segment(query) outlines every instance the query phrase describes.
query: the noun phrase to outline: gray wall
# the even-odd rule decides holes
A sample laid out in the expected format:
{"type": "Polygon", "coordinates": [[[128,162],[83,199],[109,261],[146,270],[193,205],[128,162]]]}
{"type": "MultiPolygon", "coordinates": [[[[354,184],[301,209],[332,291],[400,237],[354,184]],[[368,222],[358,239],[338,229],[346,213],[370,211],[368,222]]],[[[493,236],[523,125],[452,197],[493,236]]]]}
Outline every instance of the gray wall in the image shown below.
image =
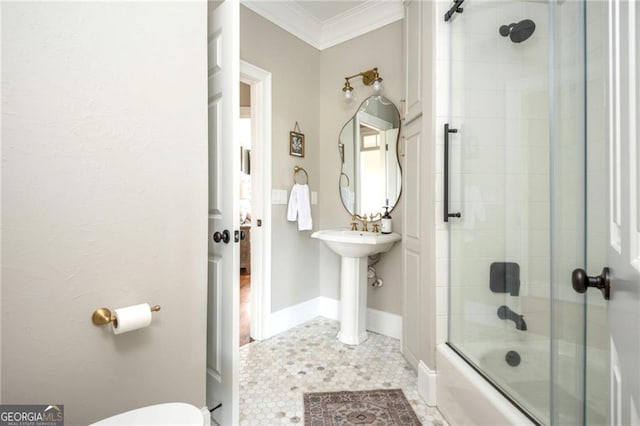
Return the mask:
{"type": "MultiPolygon", "coordinates": [[[[399,21],[356,38],[324,50],[320,54],[321,73],[320,78],[320,159],[322,174],[320,190],[323,197],[319,207],[322,228],[348,227],[352,219],[341,203],[338,188],[338,178],[340,174],[340,161],[337,147],[339,134],[343,126],[355,113],[363,100],[372,93],[371,88],[364,86],[361,79],[352,80],[354,92],[358,98],[355,103],[347,104],[343,100],[341,90],[345,77],[377,66],[384,81],[383,94],[397,105],[400,111],[404,82],[403,59],[403,22],[399,21]]],[[[390,252],[386,253],[376,267],[379,276],[383,278],[385,285],[381,288],[368,288],[368,307],[400,315],[402,310],[401,255],[400,244],[396,245],[390,252]]],[[[338,257],[322,244],[319,249],[320,277],[320,295],[339,300],[340,261],[338,257]]],[[[394,231],[402,233],[402,198],[392,213],[394,231]]]]}
{"type": "Polygon", "coordinates": [[[180,400],[203,407],[205,394],[206,256],[207,214],[206,4],[201,2],[150,3],[2,2],[2,343],[2,403],[64,403],[67,424],[85,424],[121,411],[155,403],[180,400]],[[90,320],[92,311],[101,306],[116,308],[146,302],[162,305],[149,328],[115,336],[105,327],[94,326],[90,320]]]}
{"type": "MultiPolygon", "coordinates": [[[[241,59],[273,73],[273,145],[272,152],[273,188],[289,190],[292,184],[292,168],[297,164],[309,172],[310,190],[318,192],[318,205],[312,206],[314,229],[349,226],[351,218],[344,209],[340,200],[337,187],[340,166],[337,148],[338,135],[343,125],[354,114],[362,100],[371,93],[371,89],[356,82],[354,87],[359,99],[355,104],[345,105],[341,93],[344,77],[377,66],[385,83],[384,94],[400,108],[404,81],[402,51],[402,20],[336,46],[319,51],[246,8],[241,6],[241,59]],[[306,156],[302,159],[288,155],[288,135],[297,120],[306,139],[306,156]]],[[[286,222],[286,206],[274,205],[272,224],[272,312],[320,296],[339,299],[340,262],[338,257],[319,242],[309,238],[310,232],[297,232],[296,223],[286,222]]],[[[402,312],[401,267],[400,249],[398,245],[389,252],[377,266],[379,275],[386,281],[383,288],[369,290],[368,301],[369,307],[397,314],[402,312]]],[[[393,212],[394,230],[398,232],[402,230],[401,201],[393,212]]]]}
{"type": "MultiPolygon", "coordinates": [[[[320,229],[320,215],[318,207],[324,202],[323,195],[319,190],[323,176],[320,168],[319,111],[319,84],[320,56],[317,50],[243,6],[241,10],[240,54],[241,59],[272,73],[272,188],[290,190],[293,183],[293,166],[298,165],[308,172],[310,191],[318,191],[319,205],[312,206],[312,215],[314,222],[314,230],[320,229]],[[305,135],[305,158],[289,156],[289,132],[293,130],[296,121],[305,135]]],[[[300,303],[318,296],[318,241],[310,238],[311,231],[298,231],[296,222],[287,222],[286,217],[286,205],[272,205],[272,312],[300,303]]]]}
{"type": "Polygon", "coordinates": [[[250,87],[249,85],[244,83],[240,83],[240,106],[243,107],[250,107],[251,105],[251,100],[250,87]]]}

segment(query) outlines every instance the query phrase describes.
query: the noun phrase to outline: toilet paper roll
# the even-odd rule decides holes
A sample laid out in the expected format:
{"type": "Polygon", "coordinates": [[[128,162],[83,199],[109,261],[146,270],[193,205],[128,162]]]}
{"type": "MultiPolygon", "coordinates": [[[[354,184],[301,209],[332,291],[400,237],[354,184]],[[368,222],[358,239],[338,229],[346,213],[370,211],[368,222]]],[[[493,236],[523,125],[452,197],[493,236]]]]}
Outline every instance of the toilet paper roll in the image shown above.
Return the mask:
{"type": "Polygon", "coordinates": [[[117,335],[149,326],[152,318],[151,310],[148,303],[141,304],[118,309],[115,309],[114,314],[116,321],[112,325],[113,332],[117,335]]]}

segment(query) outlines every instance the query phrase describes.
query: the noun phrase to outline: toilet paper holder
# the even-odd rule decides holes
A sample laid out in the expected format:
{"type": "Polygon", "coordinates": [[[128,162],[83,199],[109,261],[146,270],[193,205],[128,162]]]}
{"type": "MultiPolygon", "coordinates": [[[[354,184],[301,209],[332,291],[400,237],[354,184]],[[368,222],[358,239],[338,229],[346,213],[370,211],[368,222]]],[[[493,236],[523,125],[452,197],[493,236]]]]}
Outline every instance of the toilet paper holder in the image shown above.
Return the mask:
{"type": "MultiPolygon", "coordinates": [[[[117,328],[117,321],[116,317],[112,315],[111,310],[107,308],[102,307],[95,310],[92,315],[92,320],[93,324],[98,325],[104,325],[113,322],[117,328]]],[[[161,309],[160,305],[154,305],[150,307],[151,312],[157,312],[161,309]]]]}

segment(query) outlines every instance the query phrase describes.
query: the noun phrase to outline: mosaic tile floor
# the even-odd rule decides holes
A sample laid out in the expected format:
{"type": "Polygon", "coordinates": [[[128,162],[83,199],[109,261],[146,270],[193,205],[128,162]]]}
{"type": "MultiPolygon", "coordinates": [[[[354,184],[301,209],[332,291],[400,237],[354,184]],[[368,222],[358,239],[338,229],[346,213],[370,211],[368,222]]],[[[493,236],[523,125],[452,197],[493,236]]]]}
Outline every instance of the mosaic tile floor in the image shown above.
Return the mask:
{"type": "Polygon", "coordinates": [[[447,424],[437,409],[428,407],[418,395],[416,374],[400,354],[398,340],[370,332],[367,341],[357,346],[344,345],[335,338],[340,325],[337,321],[320,317],[267,340],[248,344],[240,348],[240,425],[257,426],[298,423],[304,425],[303,392],[401,388],[423,425],[443,426],[447,424]]]}

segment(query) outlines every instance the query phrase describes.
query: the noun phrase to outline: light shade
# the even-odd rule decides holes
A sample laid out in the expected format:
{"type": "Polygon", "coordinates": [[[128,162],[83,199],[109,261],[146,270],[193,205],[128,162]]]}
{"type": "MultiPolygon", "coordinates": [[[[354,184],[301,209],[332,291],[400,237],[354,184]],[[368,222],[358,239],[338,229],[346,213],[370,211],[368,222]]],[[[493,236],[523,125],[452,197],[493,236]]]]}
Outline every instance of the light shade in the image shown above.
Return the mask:
{"type": "Polygon", "coordinates": [[[374,81],[372,87],[375,92],[380,92],[382,89],[383,79],[379,77],[374,81]]]}
{"type": "Polygon", "coordinates": [[[354,97],[353,92],[353,88],[350,84],[347,78],[346,80],[343,89],[342,89],[345,99],[349,101],[353,99],[354,97]]]}

